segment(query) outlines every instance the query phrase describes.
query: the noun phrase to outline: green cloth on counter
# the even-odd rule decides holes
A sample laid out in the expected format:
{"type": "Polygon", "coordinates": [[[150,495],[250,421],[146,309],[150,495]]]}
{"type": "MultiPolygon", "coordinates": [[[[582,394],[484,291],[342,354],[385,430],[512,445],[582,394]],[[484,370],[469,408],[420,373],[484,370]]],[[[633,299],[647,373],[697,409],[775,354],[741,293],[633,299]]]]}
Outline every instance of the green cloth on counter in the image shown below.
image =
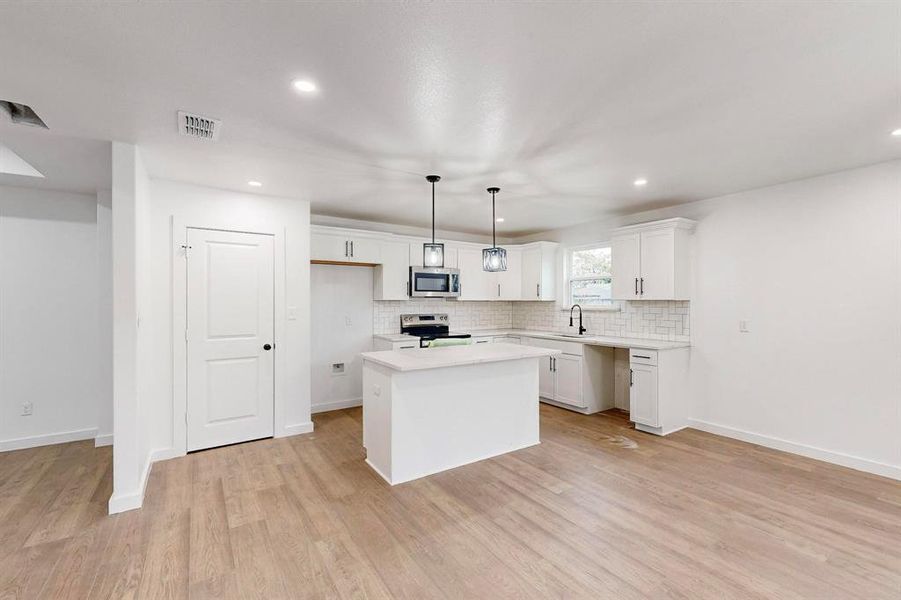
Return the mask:
{"type": "Polygon", "coordinates": [[[464,345],[471,345],[471,338],[440,338],[429,341],[429,348],[464,345]]]}

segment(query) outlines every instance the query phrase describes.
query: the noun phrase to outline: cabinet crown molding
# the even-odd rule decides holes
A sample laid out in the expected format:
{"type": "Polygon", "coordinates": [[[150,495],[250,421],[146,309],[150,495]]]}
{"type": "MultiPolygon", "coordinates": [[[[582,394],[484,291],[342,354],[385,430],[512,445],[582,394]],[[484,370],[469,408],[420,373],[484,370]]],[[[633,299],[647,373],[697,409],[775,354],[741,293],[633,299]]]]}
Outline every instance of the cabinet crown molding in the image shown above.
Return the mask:
{"type": "Polygon", "coordinates": [[[691,232],[695,227],[697,222],[693,220],[681,217],[672,218],[635,224],[617,228],[613,230],[613,235],[618,235],[658,229],[683,229],[691,232]]]}

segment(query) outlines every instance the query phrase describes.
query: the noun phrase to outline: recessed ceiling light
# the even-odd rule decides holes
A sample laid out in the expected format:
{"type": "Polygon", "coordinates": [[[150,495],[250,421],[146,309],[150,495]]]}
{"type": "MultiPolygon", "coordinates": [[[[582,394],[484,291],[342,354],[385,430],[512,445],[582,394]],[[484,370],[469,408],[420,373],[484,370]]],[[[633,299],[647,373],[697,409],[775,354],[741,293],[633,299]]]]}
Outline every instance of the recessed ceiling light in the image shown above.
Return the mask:
{"type": "Polygon", "coordinates": [[[506,220],[502,217],[498,217],[497,219],[496,217],[496,222],[498,223],[502,223],[506,220]]]}
{"type": "Polygon", "coordinates": [[[258,181],[252,180],[250,181],[248,181],[247,184],[252,187],[262,187],[262,183],[258,181]]]}
{"type": "Polygon", "coordinates": [[[312,81],[304,79],[300,79],[293,82],[293,86],[298,92],[307,93],[313,93],[318,89],[316,84],[312,81]]]}
{"type": "Polygon", "coordinates": [[[901,137],[901,128],[900,128],[893,130],[891,133],[892,136],[901,137]]]}
{"type": "Polygon", "coordinates": [[[633,183],[636,187],[640,187],[645,186],[648,182],[648,180],[644,178],[638,178],[640,179],[636,179],[633,183]]]}

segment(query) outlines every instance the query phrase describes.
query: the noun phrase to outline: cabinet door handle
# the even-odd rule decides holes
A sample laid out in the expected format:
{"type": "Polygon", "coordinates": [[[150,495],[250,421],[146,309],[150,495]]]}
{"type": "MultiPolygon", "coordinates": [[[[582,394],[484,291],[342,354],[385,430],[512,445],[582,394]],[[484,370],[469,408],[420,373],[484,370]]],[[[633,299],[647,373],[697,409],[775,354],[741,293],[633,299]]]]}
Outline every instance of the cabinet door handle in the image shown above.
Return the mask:
{"type": "Polygon", "coordinates": [[[536,285],[536,297],[540,298],[540,283],[539,283],[537,284],[536,285]]]}
{"type": "Polygon", "coordinates": [[[650,360],[650,356],[634,355],[632,355],[634,359],[635,358],[639,358],[643,359],[650,360]]]}
{"type": "Polygon", "coordinates": [[[348,257],[349,255],[349,243],[346,239],[345,244],[345,257],[348,257]]]}
{"type": "Polygon", "coordinates": [[[638,295],[639,293],[638,288],[639,282],[637,276],[635,279],[635,295],[638,295]]]}
{"type": "Polygon", "coordinates": [[[643,278],[641,278],[640,281],[640,294],[642,295],[644,294],[643,287],[643,278]]]}
{"type": "Polygon", "coordinates": [[[553,372],[553,357],[549,357],[549,371],[553,372]]]}
{"type": "Polygon", "coordinates": [[[353,257],[354,255],[354,242],[352,241],[350,241],[350,256],[353,257]]]}
{"type": "Polygon", "coordinates": [[[634,370],[630,369],[630,387],[634,386],[633,385],[633,371],[634,370]]]}
{"type": "Polygon", "coordinates": [[[497,296],[500,297],[501,295],[501,284],[497,284],[497,296]]]}

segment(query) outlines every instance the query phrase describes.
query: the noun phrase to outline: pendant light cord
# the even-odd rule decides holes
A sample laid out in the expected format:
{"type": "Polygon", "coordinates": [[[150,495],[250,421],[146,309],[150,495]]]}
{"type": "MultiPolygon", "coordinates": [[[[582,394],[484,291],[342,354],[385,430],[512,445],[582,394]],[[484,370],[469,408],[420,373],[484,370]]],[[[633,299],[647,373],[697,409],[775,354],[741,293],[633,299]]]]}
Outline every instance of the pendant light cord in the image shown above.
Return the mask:
{"type": "Polygon", "coordinates": [[[496,227],[495,204],[495,194],[497,193],[492,191],[492,212],[493,234],[493,248],[496,248],[496,227]]]}
{"type": "Polygon", "coordinates": [[[435,183],[436,182],[432,181],[432,239],[432,244],[435,245],[435,183]]]}

